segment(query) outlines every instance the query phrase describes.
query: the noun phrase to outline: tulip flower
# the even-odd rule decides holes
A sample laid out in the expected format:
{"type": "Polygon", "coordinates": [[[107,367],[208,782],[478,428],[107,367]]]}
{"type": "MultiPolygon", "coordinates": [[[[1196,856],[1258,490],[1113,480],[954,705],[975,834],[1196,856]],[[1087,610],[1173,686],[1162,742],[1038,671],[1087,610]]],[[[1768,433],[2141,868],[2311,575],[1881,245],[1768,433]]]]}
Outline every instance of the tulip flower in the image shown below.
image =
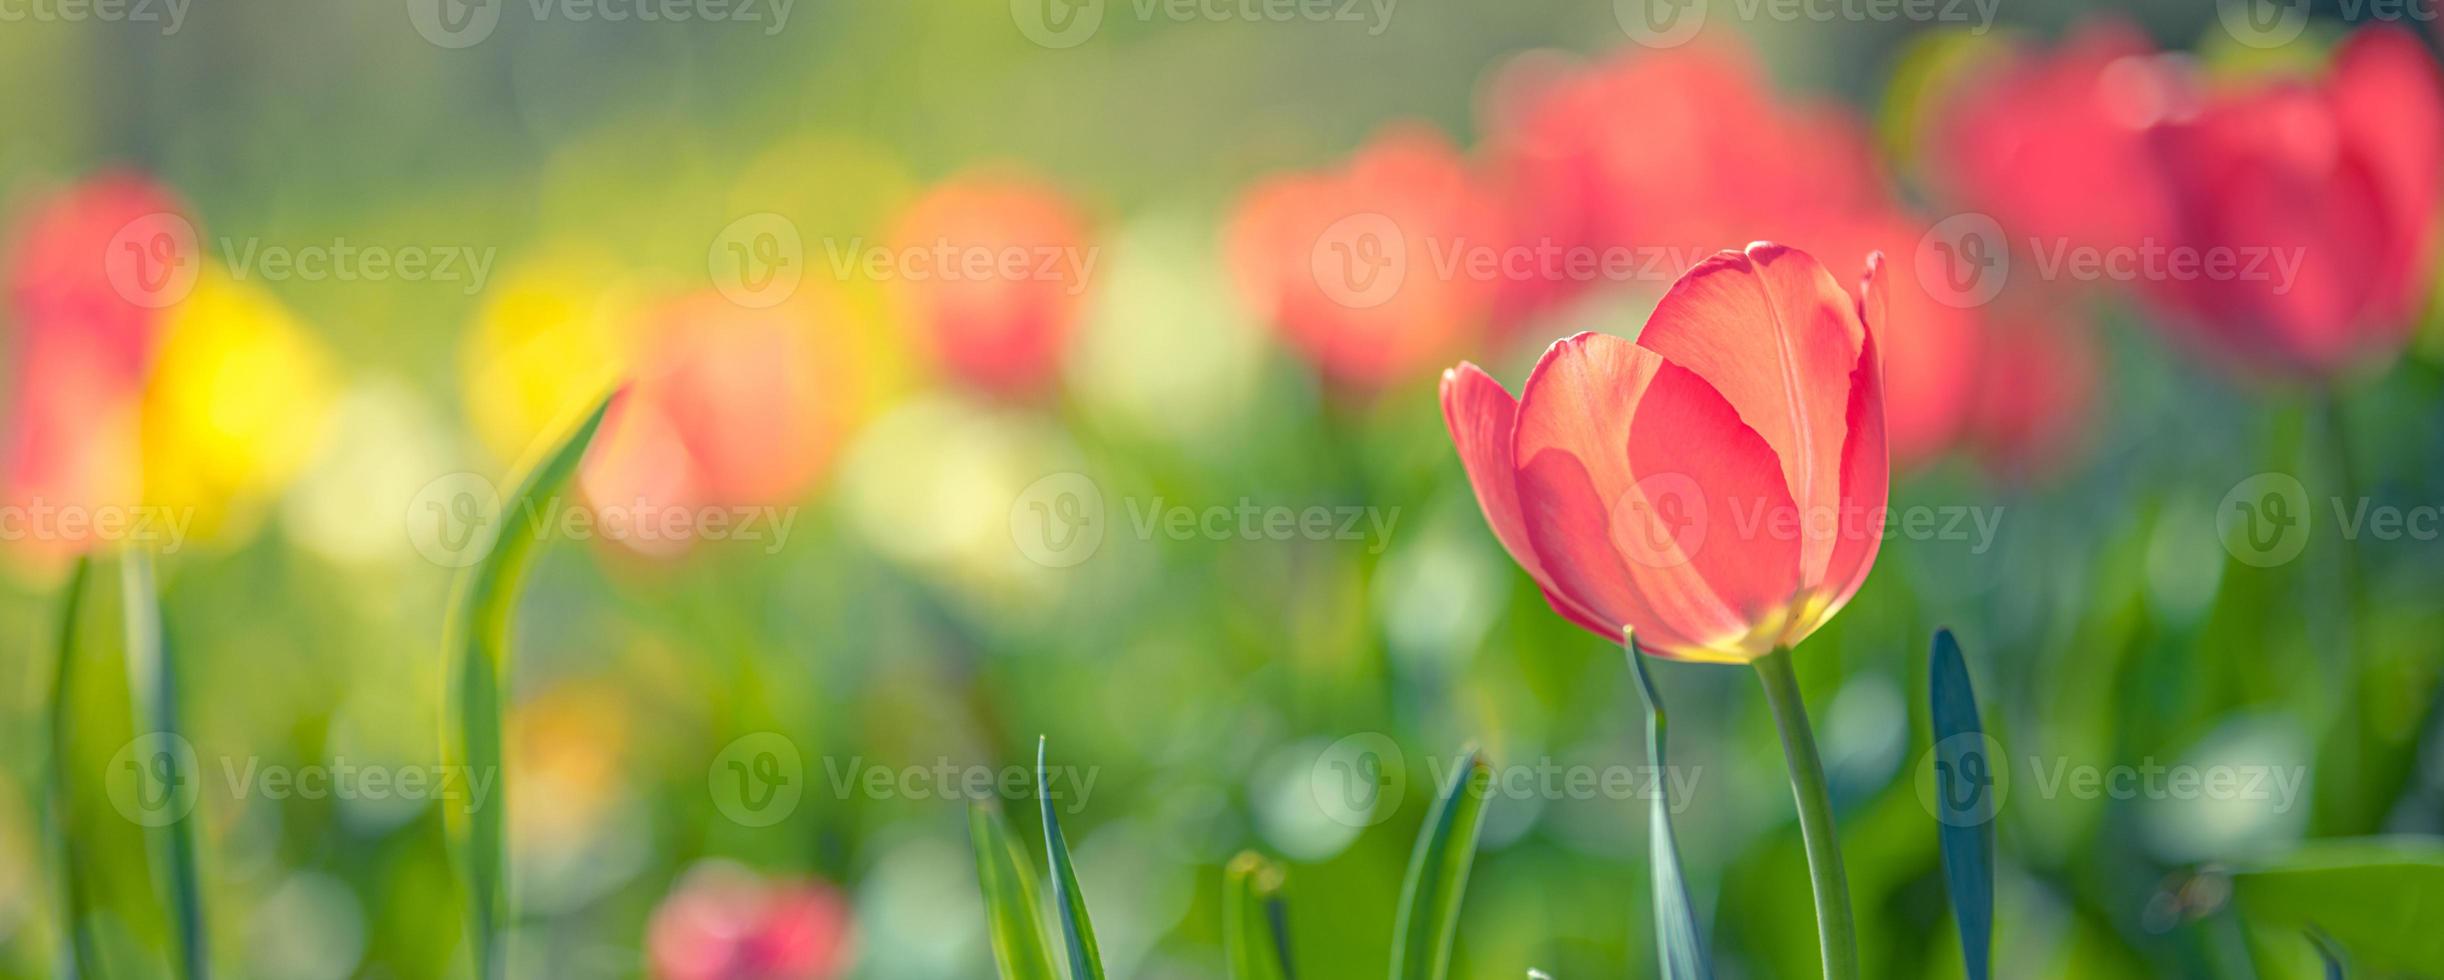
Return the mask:
{"type": "Polygon", "coordinates": [[[2098,358],[2087,325],[2073,318],[2041,315],[2031,310],[2013,310],[1990,319],[1981,334],[1974,400],[1966,439],[1990,473],[2022,481],[2053,469],[2075,450],[2098,390],[2098,358]]]}
{"type": "Polygon", "coordinates": [[[908,319],[914,323],[937,365],[954,378],[989,394],[1015,398],[1034,397],[1050,387],[1057,375],[1086,301],[1096,254],[1088,242],[1087,220],[1063,193],[1028,177],[968,176],[931,188],[899,218],[891,238],[890,265],[876,277],[891,280],[908,319]]]}
{"type": "Polygon", "coordinates": [[[1280,175],[1262,182],[1243,197],[1226,233],[1225,249],[1236,286],[1247,304],[1329,380],[1346,387],[1367,391],[1424,375],[1467,349],[1491,315],[1498,283],[1496,274],[1463,268],[1462,256],[1499,249],[1499,213],[1457,150],[1431,129],[1401,128],[1378,135],[1335,172],[1280,175]]]}
{"type": "Polygon", "coordinates": [[[1803,251],[1763,242],[1702,261],[1669,290],[1635,342],[1587,332],[1556,343],[1540,358],[1517,400],[1477,367],[1464,363],[1444,375],[1444,416],[1477,498],[1496,536],[1564,618],[1611,640],[1629,639],[1673,660],[1753,664],[1763,681],[1784,740],[1814,882],[1827,977],[1855,977],[1857,957],[1844,878],[1823,778],[1787,651],[1834,616],[1864,582],[1882,539],[1889,480],[1879,339],[1885,313],[1881,255],[1868,257],[1865,277],[1854,293],[1803,251]]]}
{"type": "Polygon", "coordinates": [[[852,940],[849,908],[836,890],[823,882],[772,880],[727,862],[707,862],[691,870],[654,912],[648,927],[647,952],[653,976],[661,980],[828,980],[846,972],[852,940]]]}
{"type": "Polygon", "coordinates": [[[2055,250],[2070,246],[2103,249],[2137,248],[2168,233],[2171,199],[2150,144],[2150,129],[2192,110],[2187,78],[2133,26],[2113,19],[2084,26],[2050,54],[2015,50],[1968,67],[1931,109],[1924,171],[1951,202],[1991,218],[2017,242],[2035,241],[2055,250]]]}
{"type": "Polygon", "coordinates": [[[2340,46],[2324,78],[2315,85],[2279,79],[2214,94],[2195,118],[2163,128],[2159,135],[2168,184],[2174,188],[2174,243],[2199,255],[2228,254],[2239,260],[2232,268],[2161,277],[2154,285],[2187,337],[2220,359],[2260,371],[2321,380],[2396,353],[2408,340],[2432,284],[2436,262],[2438,206],[2444,195],[2444,80],[2423,47],[2405,31],[2380,27],[2359,30],[2340,46]]]}

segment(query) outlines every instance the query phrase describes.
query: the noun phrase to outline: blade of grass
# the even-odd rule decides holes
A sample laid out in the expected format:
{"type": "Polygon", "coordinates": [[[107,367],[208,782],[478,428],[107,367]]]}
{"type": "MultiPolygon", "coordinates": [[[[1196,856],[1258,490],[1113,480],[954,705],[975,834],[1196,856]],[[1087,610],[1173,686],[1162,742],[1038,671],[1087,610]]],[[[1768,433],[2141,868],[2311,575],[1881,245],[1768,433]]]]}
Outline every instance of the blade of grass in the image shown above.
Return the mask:
{"type": "Polygon", "coordinates": [[[971,842],[977,858],[980,886],[985,898],[990,938],[1002,980],[1052,980],[1056,975],[1044,937],[1032,870],[999,810],[977,805],[970,807],[971,842]]]}
{"type": "Polygon", "coordinates": [[[1394,980],[1445,980],[1463,896],[1484,818],[1491,772],[1476,748],[1468,747],[1420,834],[1407,871],[1396,927],[1390,977],[1394,980]]]}
{"type": "Polygon", "coordinates": [[[1226,959],[1232,980],[1289,980],[1294,975],[1286,925],[1286,906],[1281,893],[1285,875],[1277,864],[1252,851],[1239,854],[1226,867],[1224,901],[1226,959]]]}
{"type": "Polygon", "coordinates": [[[1087,906],[1079,888],[1067,843],[1059,826],[1049,788],[1046,739],[1040,738],[1037,768],[1037,787],[1053,887],[1055,905],[1060,914],[1070,977],[1074,980],[1102,980],[1104,973],[1087,906]]]}
{"type": "Polygon", "coordinates": [[[505,824],[506,780],[502,778],[502,689],[506,676],[509,627],[519,588],[541,537],[540,516],[556,510],[545,503],[558,496],[571,478],[616,394],[602,399],[569,434],[542,457],[502,505],[492,549],[461,576],[445,651],[454,672],[456,723],[444,744],[445,757],[468,773],[495,777],[497,790],[470,808],[447,808],[466,866],[470,896],[470,924],[478,977],[496,980],[507,973],[506,951],[502,945],[509,906],[505,824]]]}
{"type": "Polygon", "coordinates": [[[1667,716],[1633,636],[1625,638],[1626,655],[1648,710],[1648,761],[1656,776],[1656,789],[1650,810],[1650,851],[1652,898],[1660,976],[1665,980],[1703,980],[1712,976],[1706,949],[1687,891],[1684,873],[1678,859],[1667,788],[1673,781],[1665,778],[1667,716]]]}
{"type": "Polygon", "coordinates": [[[1949,629],[1937,630],[1930,655],[1930,716],[1938,780],[1936,789],[1945,813],[1939,824],[1940,849],[1968,978],[1982,980],[1990,974],[1993,918],[1993,798],[1975,776],[1991,766],[1971,683],[1959,645],[1949,629]],[[1975,795],[1965,810],[1952,811],[1951,777],[1954,773],[1970,780],[1975,795]]]}
{"type": "Polygon", "coordinates": [[[48,785],[50,828],[59,857],[63,899],[61,911],[73,977],[106,976],[91,928],[93,918],[92,897],[86,889],[91,873],[74,829],[81,825],[67,779],[73,769],[70,716],[70,699],[80,647],[78,639],[86,585],[91,573],[89,558],[78,556],[69,577],[64,600],[49,717],[51,749],[48,785]]]}
{"type": "MultiPolygon", "coordinates": [[[[120,565],[125,637],[124,652],[136,718],[155,733],[181,737],[176,669],[166,647],[151,554],[130,549],[120,565]]],[[[209,957],[205,936],[192,812],[151,829],[156,849],[167,854],[168,893],[177,936],[182,975],[192,980],[207,978],[209,957]]],[[[176,772],[170,777],[182,783],[198,778],[193,772],[176,772]]],[[[169,760],[174,767],[187,760],[173,753],[169,760]]]]}

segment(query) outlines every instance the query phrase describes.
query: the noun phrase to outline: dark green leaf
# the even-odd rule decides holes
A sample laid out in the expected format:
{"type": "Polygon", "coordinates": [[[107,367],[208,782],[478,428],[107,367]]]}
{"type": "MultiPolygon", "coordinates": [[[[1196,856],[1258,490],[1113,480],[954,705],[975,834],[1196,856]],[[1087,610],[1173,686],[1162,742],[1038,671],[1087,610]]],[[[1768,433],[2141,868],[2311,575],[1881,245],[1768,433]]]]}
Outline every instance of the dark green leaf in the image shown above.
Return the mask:
{"type": "Polygon", "coordinates": [[[1446,976],[1463,896],[1485,814],[1491,771],[1474,747],[1465,750],[1461,766],[1457,768],[1421,832],[1408,868],[1396,925],[1391,971],[1391,980],[1442,980],[1446,976]]]}
{"type": "Polygon", "coordinates": [[[1074,980],[1102,980],[1104,974],[1086,902],[1079,888],[1067,843],[1059,826],[1049,787],[1046,741],[1040,738],[1037,768],[1038,792],[1049,864],[1051,868],[1055,905],[1060,914],[1070,976],[1074,980]]]}
{"type": "Polygon", "coordinates": [[[1982,980],[1990,973],[1994,875],[1993,802],[1987,771],[1998,762],[1989,756],[1971,683],[1960,648],[1949,629],[1936,632],[1930,657],[1930,709],[1938,806],[1944,807],[1939,824],[1940,849],[1963,952],[1968,978],[1982,980]]]}
{"type": "Polygon", "coordinates": [[[68,781],[74,770],[71,722],[73,681],[80,656],[80,619],[84,611],[84,595],[91,572],[90,561],[81,555],[75,562],[66,589],[50,707],[49,729],[51,744],[49,791],[51,827],[59,855],[63,898],[60,917],[68,936],[69,955],[75,976],[89,977],[105,975],[92,929],[95,916],[93,897],[86,886],[94,879],[93,866],[75,828],[85,825],[68,781]]]}

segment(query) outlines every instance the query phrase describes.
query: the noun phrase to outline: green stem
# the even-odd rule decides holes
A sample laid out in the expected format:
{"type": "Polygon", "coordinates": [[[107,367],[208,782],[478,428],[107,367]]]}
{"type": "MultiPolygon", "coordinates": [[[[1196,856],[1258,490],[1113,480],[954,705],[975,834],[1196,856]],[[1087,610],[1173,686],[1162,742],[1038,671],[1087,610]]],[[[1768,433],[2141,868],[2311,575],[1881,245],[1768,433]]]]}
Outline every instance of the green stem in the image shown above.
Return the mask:
{"type": "Polygon", "coordinates": [[[1859,957],[1847,880],[1835,834],[1833,814],[1823,770],[1787,646],[1754,661],[1782,741],[1795,798],[1809,867],[1826,980],[1855,980],[1859,975],[1859,957]]]}

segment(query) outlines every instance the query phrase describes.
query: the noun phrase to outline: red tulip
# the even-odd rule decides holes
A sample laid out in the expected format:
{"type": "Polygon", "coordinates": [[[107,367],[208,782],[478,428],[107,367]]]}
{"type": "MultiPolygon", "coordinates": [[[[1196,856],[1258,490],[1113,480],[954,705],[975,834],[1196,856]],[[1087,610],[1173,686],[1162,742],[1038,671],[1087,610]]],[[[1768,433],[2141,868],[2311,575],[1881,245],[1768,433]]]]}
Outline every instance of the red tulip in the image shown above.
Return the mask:
{"type": "MultiPolygon", "coordinates": [[[[1710,39],[1672,49],[1627,54],[1581,72],[1556,69],[1548,59],[1526,62],[1506,83],[1489,126],[1515,240],[1575,249],[1662,248],[1692,265],[1722,242],[1752,237],[1764,222],[1801,224],[1882,205],[1881,182],[1864,124],[1836,106],[1795,105],[1777,98],[1749,50],[1733,42],[1710,39]]],[[[1505,307],[1531,310],[1595,282],[1525,283],[1505,307]]]]}
{"type": "MultiPolygon", "coordinates": [[[[1898,468],[1909,469],[1957,447],[1967,433],[1977,398],[1980,310],[1946,303],[1915,271],[1892,277],[1884,294],[1893,314],[1879,340],[1884,356],[1883,396],[1891,457],[1898,468]]],[[[1914,254],[1928,226],[1891,209],[1881,208],[1794,224],[1758,223],[1774,237],[1816,255],[1914,254]]]]}
{"type": "Polygon", "coordinates": [[[2157,169],[2147,133],[2159,123],[2189,111],[2188,83],[2136,28],[2118,21],[2100,21],[2080,30],[2052,54],[2012,51],[1997,61],[1974,67],[1932,111],[1925,170],[1951,202],[1994,219],[2016,244],[2034,241],[2048,248],[2135,248],[2166,234],[2171,221],[2169,191],[2157,169]]]}
{"type": "Polygon", "coordinates": [[[2339,48],[2325,78],[2315,85],[2281,80],[2217,94],[2194,119],[2164,128],[2159,142],[2175,202],[2175,243],[2202,256],[2221,251],[2245,263],[2231,270],[2159,277],[2154,283],[2189,335],[2223,358],[2262,370],[2326,378],[2356,364],[2394,354],[2407,341],[2432,282],[2436,257],[2437,213],[2444,174],[2444,81],[2418,41],[2396,28],[2359,30],[2339,48]]]}
{"type": "Polygon", "coordinates": [[[930,189],[899,218],[892,238],[891,267],[883,272],[926,340],[936,364],[958,380],[998,396],[1031,397],[1053,385],[1084,305],[1095,256],[1087,241],[1087,221],[1058,190],[1025,177],[963,177],[930,189]]]}
{"type": "Polygon", "coordinates": [[[2087,325],[2076,320],[2041,317],[2019,310],[1990,320],[1983,332],[1969,439],[1988,469],[2010,479],[2027,479],[2055,468],[2077,447],[2097,392],[2097,355],[2087,325]]]}
{"type": "Polygon", "coordinates": [[[1588,332],[1557,343],[1539,360],[1517,401],[1475,365],[1464,363],[1444,375],[1442,398],[1446,421],[1482,508],[1497,537],[1566,618],[1611,640],[1628,628],[1650,652],[1685,660],[1746,663],[1799,641],[1829,619],[1862,584],[1881,542],[1889,480],[1878,338],[1884,319],[1882,259],[1873,255],[1855,295],[1803,251],[1759,242],[1700,263],[1669,290],[1635,343],[1588,332]]]}
{"type": "Polygon", "coordinates": [[[1362,390],[1421,376],[1465,350],[1490,316],[1497,277],[1464,267],[1464,257],[1500,248],[1498,214],[1458,151],[1433,130],[1402,127],[1377,136],[1336,172],[1277,175],[1245,194],[1226,233],[1226,252],[1237,286],[1248,303],[1329,379],[1362,390]]]}
{"type": "Polygon", "coordinates": [[[652,914],[647,941],[653,975],[662,980],[827,980],[845,972],[851,941],[850,910],[835,890],[820,881],[789,882],[763,879],[747,869],[724,863],[708,863],[694,868],[652,914]]]}

